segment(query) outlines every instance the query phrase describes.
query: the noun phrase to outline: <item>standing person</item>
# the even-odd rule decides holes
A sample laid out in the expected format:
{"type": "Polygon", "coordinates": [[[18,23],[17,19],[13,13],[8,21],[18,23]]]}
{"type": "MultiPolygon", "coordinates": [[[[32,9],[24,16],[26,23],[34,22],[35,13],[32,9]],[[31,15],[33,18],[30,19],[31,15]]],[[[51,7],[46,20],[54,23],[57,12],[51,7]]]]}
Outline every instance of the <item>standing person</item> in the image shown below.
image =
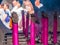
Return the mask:
{"type": "Polygon", "coordinates": [[[7,1],[4,5],[4,10],[7,15],[6,19],[5,20],[8,24],[11,30],[12,28],[12,23],[11,12],[9,7],[9,3],[7,1]]]}
{"type": "Polygon", "coordinates": [[[2,0],[1,4],[7,3],[8,1],[9,6],[10,11],[12,8],[12,1],[14,0],[2,0]]]}
{"type": "Polygon", "coordinates": [[[41,4],[40,0],[35,0],[35,7],[34,5],[35,9],[34,7],[35,13],[37,13],[37,14],[40,19],[41,15],[40,13],[45,10],[44,9],[43,7],[44,7],[42,3],[41,4]]]}
{"type": "Polygon", "coordinates": [[[31,4],[30,0],[24,0],[23,3],[24,7],[27,11],[29,14],[29,26],[30,24],[30,20],[32,19],[31,16],[34,15],[34,9],[32,3],[31,4]]]}
{"type": "Polygon", "coordinates": [[[41,12],[44,11],[45,11],[44,8],[43,4],[39,1],[41,0],[35,0],[34,7],[35,15],[36,13],[38,18],[40,21],[41,16],[41,12]]]}
{"type": "Polygon", "coordinates": [[[7,15],[4,10],[4,4],[1,4],[0,11],[0,15],[1,13],[0,18],[2,22],[6,27],[10,29],[9,25],[10,24],[5,22],[7,15]]]}
{"type": "Polygon", "coordinates": [[[40,0],[35,0],[34,6],[34,10],[36,15],[38,19],[37,23],[38,22],[40,23],[36,24],[36,29],[37,27],[36,33],[36,37],[38,37],[37,43],[38,42],[39,42],[40,37],[40,33],[42,29],[41,16],[42,18],[41,12],[44,11],[44,7],[40,0]]]}
{"type": "Polygon", "coordinates": [[[4,7],[3,9],[4,5],[2,4],[0,4],[0,17],[1,21],[4,21],[7,16],[4,11],[4,7]],[[4,17],[4,15],[5,15],[5,16],[4,17]]]}
{"type": "Polygon", "coordinates": [[[43,4],[39,2],[41,1],[39,0],[35,0],[35,6],[39,8],[43,6],[43,4]]]}
{"type": "MultiPolygon", "coordinates": [[[[10,12],[8,3],[5,3],[3,7],[4,9],[4,11],[6,15],[5,21],[4,19],[3,23],[7,28],[11,29],[11,27],[9,26],[11,14],[11,12],[10,12]]],[[[3,18],[5,16],[4,14],[3,18]]]]}
{"type": "Polygon", "coordinates": [[[18,2],[17,1],[18,9],[17,8],[16,12],[18,16],[18,29],[19,31],[23,30],[22,23],[22,12],[21,14],[22,10],[25,10],[20,6],[22,5],[18,2]]]}
{"type": "Polygon", "coordinates": [[[9,22],[10,21],[11,13],[9,9],[9,6],[7,2],[6,4],[5,2],[4,7],[5,14],[7,14],[6,20],[4,21],[9,22]]]}
{"type": "Polygon", "coordinates": [[[24,9],[20,6],[22,5],[17,1],[15,0],[11,3],[13,4],[13,9],[11,11],[12,14],[13,12],[17,13],[18,17],[18,31],[24,30],[22,28],[22,16],[21,11],[24,9]]]}
{"type": "Polygon", "coordinates": [[[18,1],[15,0],[12,2],[13,8],[11,11],[11,13],[16,12],[18,16],[18,29],[19,27],[19,23],[21,19],[20,10],[21,9],[19,9],[21,5],[20,4],[18,1]]]}
{"type": "Polygon", "coordinates": [[[23,3],[23,4],[25,8],[29,13],[30,15],[33,14],[34,14],[34,9],[32,3],[31,4],[30,0],[24,0],[23,3]]]}
{"type": "Polygon", "coordinates": [[[18,2],[15,0],[12,2],[13,8],[11,11],[11,13],[16,11],[19,7],[18,2]]]}

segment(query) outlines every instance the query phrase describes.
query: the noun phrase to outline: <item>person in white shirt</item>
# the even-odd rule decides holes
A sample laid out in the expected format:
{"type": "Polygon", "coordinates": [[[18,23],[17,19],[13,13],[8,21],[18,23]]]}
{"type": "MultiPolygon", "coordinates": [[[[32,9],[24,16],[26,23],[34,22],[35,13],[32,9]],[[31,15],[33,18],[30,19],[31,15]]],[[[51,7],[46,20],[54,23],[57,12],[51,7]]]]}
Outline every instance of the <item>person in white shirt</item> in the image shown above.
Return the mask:
{"type": "Polygon", "coordinates": [[[0,4],[0,18],[3,22],[7,16],[4,11],[3,6],[3,4],[0,4]],[[5,16],[4,17],[4,15],[5,15],[5,16]]]}
{"type": "Polygon", "coordinates": [[[34,15],[34,9],[32,4],[30,0],[24,0],[23,3],[24,7],[27,11],[29,14],[29,27],[31,24],[31,18],[32,20],[31,15],[34,15]]]}
{"type": "Polygon", "coordinates": [[[11,12],[9,8],[9,4],[7,3],[5,3],[4,6],[4,11],[8,13],[9,16],[11,16],[11,12]]]}
{"type": "Polygon", "coordinates": [[[4,8],[4,4],[1,4],[0,11],[0,18],[2,22],[6,27],[10,29],[9,24],[10,23],[6,23],[5,20],[7,16],[7,14],[5,14],[4,8]]]}
{"type": "MultiPolygon", "coordinates": [[[[0,5],[0,19],[2,19],[2,16],[5,14],[4,9],[3,10],[1,3],[0,5]]],[[[3,21],[5,19],[4,17],[3,21]]]]}
{"type": "Polygon", "coordinates": [[[32,3],[31,4],[30,0],[24,0],[23,3],[23,4],[25,8],[29,13],[30,14],[34,14],[34,9],[32,3]]]}
{"type": "Polygon", "coordinates": [[[17,13],[18,17],[18,29],[19,31],[23,30],[22,23],[22,10],[24,10],[23,6],[22,8],[19,2],[17,2],[18,8],[18,9],[14,11],[17,13]]]}
{"type": "Polygon", "coordinates": [[[22,16],[21,12],[23,9],[18,1],[14,1],[12,2],[14,7],[13,8],[11,11],[12,14],[13,12],[17,13],[18,17],[18,28],[19,32],[20,30],[24,30],[22,28],[22,16]]]}
{"type": "Polygon", "coordinates": [[[16,11],[17,10],[19,6],[17,1],[15,0],[12,2],[13,8],[11,11],[11,13],[16,11]]]}

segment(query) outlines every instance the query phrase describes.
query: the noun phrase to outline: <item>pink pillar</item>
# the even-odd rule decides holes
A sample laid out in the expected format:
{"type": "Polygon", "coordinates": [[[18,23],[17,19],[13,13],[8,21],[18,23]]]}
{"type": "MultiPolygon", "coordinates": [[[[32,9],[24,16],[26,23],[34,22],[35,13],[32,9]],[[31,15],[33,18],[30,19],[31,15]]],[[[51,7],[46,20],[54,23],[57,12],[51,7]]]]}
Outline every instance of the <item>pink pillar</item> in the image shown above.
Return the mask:
{"type": "Polygon", "coordinates": [[[31,21],[31,26],[30,33],[31,31],[30,36],[31,45],[35,45],[35,23],[31,21]]]}
{"type": "Polygon", "coordinates": [[[44,40],[44,31],[43,33],[44,29],[44,23],[45,21],[43,17],[41,20],[42,26],[41,37],[41,41],[43,44],[44,40]]]}
{"type": "Polygon", "coordinates": [[[42,29],[41,40],[43,44],[44,45],[48,45],[48,18],[42,18],[42,29]]]}
{"type": "Polygon", "coordinates": [[[28,33],[29,27],[29,14],[27,12],[26,21],[26,31],[25,29],[26,33],[26,37],[28,37],[28,33]]]}
{"type": "Polygon", "coordinates": [[[27,41],[27,45],[31,45],[31,41],[29,41],[31,40],[27,41]]]}
{"type": "Polygon", "coordinates": [[[53,41],[55,45],[57,42],[57,19],[54,19],[53,26],[53,41]]]}
{"type": "Polygon", "coordinates": [[[40,38],[39,34],[40,36],[39,32],[40,34],[40,26],[39,28],[40,24],[36,24],[35,22],[35,37],[39,36],[40,38]]]}
{"type": "Polygon", "coordinates": [[[13,39],[12,37],[13,43],[13,45],[18,45],[18,24],[17,23],[13,23],[13,28],[12,35],[13,39]]]}
{"type": "Polygon", "coordinates": [[[24,9],[22,12],[22,20],[23,32],[25,35],[25,22],[24,13],[24,9]]]}

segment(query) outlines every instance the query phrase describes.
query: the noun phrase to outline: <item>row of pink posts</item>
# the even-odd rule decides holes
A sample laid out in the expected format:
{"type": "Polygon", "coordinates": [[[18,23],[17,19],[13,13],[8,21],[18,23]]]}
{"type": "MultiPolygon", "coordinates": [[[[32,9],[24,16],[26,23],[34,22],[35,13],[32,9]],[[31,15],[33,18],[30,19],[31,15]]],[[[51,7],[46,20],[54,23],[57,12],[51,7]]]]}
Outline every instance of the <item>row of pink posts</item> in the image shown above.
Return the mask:
{"type": "MultiPolygon", "coordinates": [[[[44,45],[48,45],[48,18],[43,16],[41,19],[42,25],[42,29],[41,40],[43,44],[44,45]]],[[[57,42],[57,15],[54,15],[53,26],[53,43],[56,44],[57,42]]]]}
{"type": "MultiPolygon", "coordinates": [[[[44,45],[48,45],[48,17],[43,17],[41,18],[42,26],[42,31],[41,36],[41,40],[43,44],[44,45]]],[[[29,44],[27,45],[35,45],[35,23],[31,20],[30,35],[30,41],[28,42],[29,44]]],[[[12,34],[13,40],[13,45],[19,45],[18,42],[18,23],[13,23],[13,33],[12,31],[13,36],[12,34]]],[[[29,16],[25,17],[27,18],[26,21],[26,29],[25,26],[25,22],[24,15],[24,11],[22,11],[22,21],[23,27],[23,31],[26,37],[28,37],[28,33],[29,21],[29,16]]],[[[53,39],[54,43],[57,43],[57,19],[55,17],[53,24],[53,39]]],[[[28,12],[27,15],[29,15],[28,12]]]]}
{"type": "MultiPolygon", "coordinates": [[[[26,21],[25,23],[24,11],[22,11],[22,20],[23,28],[23,32],[28,39],[28,35],[29,25],[29,13],[27,13],[26,20],[26,21]],[[26,28],[25,26],[26,23],[26,28]]],[[[35,32],[34,28],[35,29],[34,25],[36,25],[32,22],[34,21],[31,21],[31,25],[30,30],[31,34],[30,32],[30,40],[28,41],[27,42],[28,45],[35,45],[35,35],[34,30],[35,32]]]]}

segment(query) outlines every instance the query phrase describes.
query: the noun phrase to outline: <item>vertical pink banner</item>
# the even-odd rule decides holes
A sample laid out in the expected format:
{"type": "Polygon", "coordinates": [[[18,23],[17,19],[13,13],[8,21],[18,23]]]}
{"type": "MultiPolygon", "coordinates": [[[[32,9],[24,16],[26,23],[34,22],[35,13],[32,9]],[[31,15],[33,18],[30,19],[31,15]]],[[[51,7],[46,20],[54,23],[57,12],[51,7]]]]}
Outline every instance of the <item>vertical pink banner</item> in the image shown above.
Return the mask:
{"type": "Polygon", "coordinates": [[[13,26],[12,36],[13,38],[12,37],[13,43],[13,45],[18,45],[18,24],[17,23],[13,23],[12,27],[13,26]]]}
{"type": "Polygon", "coordinates": [[[31,31],[30,35],[30,39],[31,43],[30,45],[35,45],[35,23],[31,21],[31,26],[30,33],[31,31]]]}
{"type": "Polygon", "coordinates": [[[53,41],[55,45],[57,42],[57,19],[54,19],[53,24],[53,41]]]}
{"type": "Polygon", "coordinates": [[[41,40],[43,44],[44,45],[48,45],[48,18],[42,18],[42,29],[41,40]]]}

